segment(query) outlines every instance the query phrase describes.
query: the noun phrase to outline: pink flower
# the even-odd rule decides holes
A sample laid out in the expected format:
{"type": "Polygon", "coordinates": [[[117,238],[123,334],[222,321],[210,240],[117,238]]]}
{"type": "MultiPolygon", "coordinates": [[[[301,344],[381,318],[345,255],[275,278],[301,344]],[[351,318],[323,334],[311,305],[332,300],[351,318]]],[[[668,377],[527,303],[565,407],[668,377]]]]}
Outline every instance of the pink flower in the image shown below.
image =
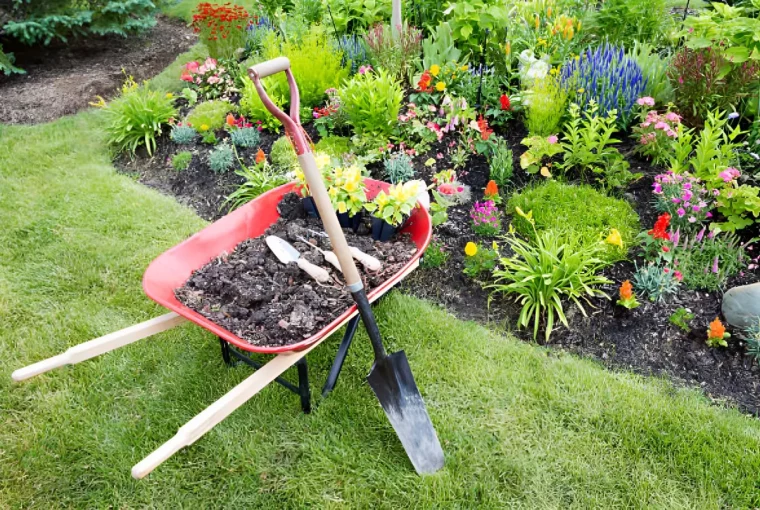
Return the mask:
{"type": "Polygon", "coordinates": [[[444,155],[440,152],[436,154],[436,159],[443,159],[444,155]]]}
{"type": "Polygon", "coordinates": [[[363,75],[368,72],[372,71],[372,67],[369,65],[365,66],[360,66],[359,70],[358,68],[358,73],[362,75],[363,75]]]}
{"type": "Polygon", "coordinates": [[[678,281],[682,281],[683,280],[683,276],[681,272],[679,271],[674,271],[674,278],[678,280],[678,281]]]}
{"type": "Polygon", "coordinates": [[[665,114],[665,118],[669,121],[675,123],[680,123],[681,119],[679,115],[674,112],[669,112],[665,114]]]}
{"type": "Polygon", "coordinates": [[[699,212],[701,209],[699,205],[693,205],[692,207],[692,211],[695,212],[699,212]]]}
{"type": "Polygon", "coordinates": [[[215,75],[211,75],[207,80],[208,83],[211,84],[215,84],[220,82],[221,81],[219,77],[215,75]]]}
{"type": "Polygon", "coordinates": [[[671,129],[667,129],[665,132],[667,137],[673,138],[677,137],[677,132],[671,129]]]}
{"type": "Polygon", "coordinates": [[[683,207],[680,207],[676,212],[679,217],[683,217],[686,213],[683,207]]]}
{"type": "Polygon", "coordinates": [[[189,72],[185,71],[184,71],[181,76],[180,79],[183,81],[190,82],[192,83],[193,82],[193,78],[191,74],[189,72]]]}
{"type": "Polygon", "coordinates": [[[682,197],[684,202],[686,202],[690,201],[693,196],[693,194],[690,190],[685,191],[685,192],[682,197]]]}
{"type": "Polygon", "coordinates": [[[192,62],[188,62],[185,66],[185,69],[191,73],[195,73],[198,71],[199,65],[197,61],[190,61],[192,62]]]}
{"type": "Polygon", "coordinates": [[[673,197],[671,200],[673,204],[674,203],[677,204],[681,202],[681,199],[677,197],[673,197]]]}
{"type": "Polygon", "coordinates": [[[660,183],[657,183],[653,184],[653,192],[656,194],[660,194],[663,192],[662,187],[660,183]]]}
{"type": "Polygon", "coordinates": [[[679,84],[683,84],[684,82],[683,77],[679,77],[678,80],[679,84]]]}
{"type": "Polygon", "coordinates": [[[658,121],[655,125],[654,127],[655,129],[666,130],[670,128],[670,126],[666,123],[662,121],[658,121]]]}
{"type": "Polygon", "coordinates": [[[207,70],[212,70],[216,69],[217,65],[217,61],[214,59],[210,57],[209,57],[205,60],[204,64],[207,70]]]}
{"type": "Polygon", "coordinates": [[[651,125],[651,121],[646,121],[642,123],[641,122],[641,127],[643,127],[645,128],[650,126],[651,125]]]}
{"type": "Polygon", "coordinates": [[[719,174],[719,177],[725,181],[723,182],[730,183],[734,179],[739,177],[741,174],[737,169],[732,167],[728,167],[728,168],[719,174]]]}
{"type": "Polygon", "coordinates": [[[558,141],[558,137],[555,135],[551,135],[547,138],[547,142],[550,144],[556,144],[558,141]]]}
{"type": "Polygon", "coordinates": [[[689,182],[683,184],[683,189],[686,190],[691,190],[692,186],[693,185],[689,182]]]}
{"type": "Polygon", "coordinates": [[[646,96],[648,97],[642,97],[637,99],[637,104],[641,106],[654,106],[655,104],[655,100],[651,97],[646,96]]]}
{"type": "Polygon", "coordinates": [[[689,223],[695,223],[697,221],[696,217],[692,216],[691,215],[688,219],[689,223]]]}

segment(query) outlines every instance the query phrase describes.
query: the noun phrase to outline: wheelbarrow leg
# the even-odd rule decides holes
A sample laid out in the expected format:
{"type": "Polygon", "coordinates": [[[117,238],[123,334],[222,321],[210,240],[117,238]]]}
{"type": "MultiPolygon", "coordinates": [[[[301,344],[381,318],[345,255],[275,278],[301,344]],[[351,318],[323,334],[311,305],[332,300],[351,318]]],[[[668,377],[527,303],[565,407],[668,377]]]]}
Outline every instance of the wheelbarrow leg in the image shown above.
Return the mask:
{"type": "Polygon", "coordinates": [[[322,390],[322,396],[325,397],[333,390],[336,384],[349,349],[361,318],[358,314],[347,323],[347,328],[342,341],[340,345],[334,361],[322,390]]]}
{"type": "Polygon", "coordinates": [[[219,339],[221,348],[221,352],[224,363],[228,366],[233,366],[234,364],[231,358],[230,351],[230,344],[222,338],[220,336],[219,339]]]}
{"type": "Polygon", "coordinates": [[[299,381],[298,392],[300,397],[302,410],[305,414],[309,414],[311,411],[311,398],[309,381],[308,376],[308,368],[306,358],[302,357],[296,364],[299,381]]]}

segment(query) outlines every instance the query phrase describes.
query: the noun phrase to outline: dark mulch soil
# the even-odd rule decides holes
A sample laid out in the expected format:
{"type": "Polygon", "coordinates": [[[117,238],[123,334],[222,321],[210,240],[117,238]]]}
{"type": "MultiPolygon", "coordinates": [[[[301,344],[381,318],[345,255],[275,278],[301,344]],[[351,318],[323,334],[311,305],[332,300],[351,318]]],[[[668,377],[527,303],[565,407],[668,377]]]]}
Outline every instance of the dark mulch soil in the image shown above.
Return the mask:
{"type": "MultiPolygon", "coordinates": [[[[228,255],[222,255],[194,273],[184,286],[176,291],[177,299],[224,328],[255,345],[280,346],[298,342],[315,334],[338,317],[354,302],[337,272],[318,251],[298,239],[300,235],[326,250],[330,249],[329,240],[312,234],[307,229],[322,231],[322,222],[315,218],[303,218],[302,208],[298,218],[289,221],[281,218],[262,236],[244,241],[228,255]],[[334,283],[327,285],[319,284],[292,262],[286,265],[276,259],[264,240],[269,235],[277,236],[288,241],[309,261],[329,270],[334,279],[334,283]]],[[[391,242],[374,242],[370,236],[345,230],[348,243],[375,257],[383,263],[382,270],[373,273],[358,265],[367,290],[375,288],[394,275],[407,263],[418,249],[406,235],[399,236],[391,242]]],[[[296,196],[290,193],[284,201],[296,196]]]]}
{"type": "Polygon", "coordinates": [[[0,122],[14,124],[33,124],[47,122],[85,109],[98,95],[108,99],[116,95],[125,78],[124,73],[131,75],[138,81],[152,77],[159,73],[180,54],[186,51],[196,42],[197,38],[184,22],[159,16],[155,27],[141,35],[124,38],[117,36],[97,37],[74,41],[68,46],[60,44],[55,46],[13,47],[5,45],[4,49],[15,53],[17,65],[25,69],[27,74],[8,77],[0,74],[0,122]]]}

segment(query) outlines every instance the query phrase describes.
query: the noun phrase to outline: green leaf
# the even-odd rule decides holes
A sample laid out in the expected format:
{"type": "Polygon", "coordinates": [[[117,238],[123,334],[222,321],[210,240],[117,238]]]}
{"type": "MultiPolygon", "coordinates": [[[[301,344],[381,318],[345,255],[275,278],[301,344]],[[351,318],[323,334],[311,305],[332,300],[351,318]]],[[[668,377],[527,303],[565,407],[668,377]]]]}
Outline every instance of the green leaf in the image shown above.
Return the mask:
{"type": "Polygon", "coordinates": [[[473,33],[473,29],[471,25],[466,23],[460,27],[460,33],[461,37],[465,39],[469,38],[472,33],[473,33]]]}

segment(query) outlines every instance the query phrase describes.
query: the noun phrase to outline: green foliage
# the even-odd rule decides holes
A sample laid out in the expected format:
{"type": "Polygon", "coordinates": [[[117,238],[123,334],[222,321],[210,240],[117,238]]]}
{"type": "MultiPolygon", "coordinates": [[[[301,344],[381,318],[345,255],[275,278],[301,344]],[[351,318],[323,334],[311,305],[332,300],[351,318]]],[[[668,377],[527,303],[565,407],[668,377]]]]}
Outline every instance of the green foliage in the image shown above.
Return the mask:
{"type": "MultiPolygon", "coordinates": [[[[329,41],[320,26],[314,26],[299,40],[290,39],[284,41],[273,33],[264,40],[262,52],[265,60],[271,59],[281,56],[286,56],[290,61],[292,71],[297,80],[301,105],[312,108],[321,104],[326,96],[325,91],[332,88],[337,88],[344,79],[348,77],[349,72],[348,68],[341,65],[342,53],[336,46],[329,41]]],[[[290,96],[284,92],[288,90],[287,79],[284,73],[279,73],[269,78],[275,83],[274,89],[283,98],[290,96]]]]}
{"type": "Polygon", "coordinates": [[[289,171],[298,166],[298,160],[294,149],[288,137],[287,136],[283,136],[276,140],[272,146],[269,157],[272,164],[277,170],[283,173],[289,171]]]}
{"type": "Polygon", "coordinates": [[[351,153],[351,143],[349,138],[337,136],[325,136],[315,146],[315,152],[322,152],[336,158],[341,158],[346,154],[351,153]]]}
{"type": "Polygon", "coordinates": [[[633,278],[633,284],[636,291],[648,296],[651,302],[663,302],[668,298],[676,294],[679,289],[679,281],[675,277],[673,271],[663,267],[657,263],[648,263],[641,267],[636,266],[636,271],[633,278]]]}
{"type": "Polygon", "coordinates": [[[755,0],[751,2],[747,2],[742,6],[733,6],[716,2],[711,3],[712,9],[701,10],[698,16],[690,16],[684,21],[685,28],[682,34],[686,39],[686,46],[693,49],[714,48],[720,48],[723,55],[735,65],[743,63],[749,60],[760,60],[760,40],[757,36],[760,32],[760,19],[757,15],[760,8],[760,4],[755,0]]]}
{"type": "Polygon", "coordinates": [[[422,258],[420,265],[425,268],[437,268],[443,266],[448,260],[450,256],[449,252],[446,249],[445,244],[441,241],[433,240],[428,246],[422,258]]]}
{"type": "Polygon", "coordinates": [[[694,319],[695,315],[691,313],[684,308],[680,306],[674,313],[670,315],[669,322],[682,330],[688,334],[691,330],[689,323],[690,321],[694,319]]]}
{"type": "Polygon", "coordinates": [[[452,36],[452,31],[450,25],[445,22],[441,22],[433,33],[422,41],[423,58],[421,62],[417,60],[418,68],[421,71],[428,69],[435,64],[442,65],[451,62],[465,63],[466,59],[460,61],[462,53],[456,46],[452,36]]]}
{"type": "Polygon", "coordinates": [[[404,22],[399,33],[388,24],[378,24],[371,28],[364,36],[365,47],[367,48],[368,57],[373,66],[385,69],[399,81],[408,84],[412,81],[416,61],[418,61],[421,47],[422,35],[421,31],[404,22]]]}
{"type": "Polygon", "coordinates": [[[212,145],[216,145],[218,141],[217,137],[214,131],[209,130],[204,132],[203,133],[202,138],[202,142],[205,144],[212,145]]]}
{"type": "Polygon", "coordinates": [[[506,140],[499,137],[495,137],[494,152],[489,162],[490,168],[490,179],[494,180],[500,188],[508,184],[513,174],[513,152],[509,147],[506,140]]]}
{"type": "Polygon", "coordinates": [[[745,334],[746,334],[747,354],[755,359],[760,365],[760,319],[755,324],[746,329],[745,334]]]}
{"type": "Polygon", "coordinates": [[[371,26],[391,18],[391,3],[384,0],[330,0],[329,4],[332,14],[332,20],[327,21],[334,21],[338,33],[361,33],[367,30],[371,26]]]}
{"type": "MultiPolygon", "coordinates": [[[[524,211],[533,211],[536,231],[551,230],[568,232],[577,238],[583,246],[601,245],[602,249],[598,256],[607,261],[612,262],[625,259],[629,247],[633,243],[640,228],[638,216],[629,203],[623,200],[608,196],[587,185],[577,186],[565,184],[554,181],[548,181],[513,195],[508,202],[507,210],[511,215],[519,208],[524,211]],[[602,244],[602,241],[613,228],[619,230],[623,243],[623,248],[608,244],[602,244]]],[[[519,215],[514,215],[512,224],[523,235],[532,237],[533,229],[529,221],[519,215]]]]}
{"type": "Polygon", "coordinates": [[[258,146],[260,142],[260,134],[257,128],[249,127],[242,127],[244,128],[233,129],[230,133],[230,139],[235,147],[250,148],[258,146]]]}
{"type": "Polygon", "coordinates": [[[188,168],[192,159],[192,153],[189,151],[182,151],[172,156],[171,163],[174,169],[178,171],[184,170],[188,168]]]}
{"type": "Polygon", "coordinates": [[[384,144],[393,133],[394,128],[398,122],[398,115],[403,97],[403,91],[401,85],[386,71],[382,69],[376,72],[368,72],[364,74],[357,74],[345,83],[340,92],[342,107],[349,121],[359,138],[371,139],[373,148],[384,144]]]}
{"type": "Polygon", "coordinates": [[[606,264],[600,257],[599,244],[580,246],[578,238],[555,230],[535,231],[532,242],[527,242],[514,234],[508,234],[505,239],[514,256],[500,258],[499,267],[493,272],[495,283],[488,286],[495,293],[503,293],[515,297],[516,302],[522,306],[517,326],[526,327],[532,322],[534,338],[538,335],[539,326],[544,320],[545,328],[545,338],[548,342],[557,319],[567,327],[568,323],[563,308],[562,299],[570,300],[586,315],[581,299],[590,305],[589,297],[609,297],[593,286],[611,283],[608,279],[597,274],[606,264]]]}
{"type": "Polygon", "coordinates": [[[223,205],[227,207],[229,211],[236,209],[249,202],[260,195],[268,191],[289,181],[287,175],[279,172],[271,166],[265,163],[249,167],[242,165],[235,173],[246,180],[227,197],[223,205]]]}
{"type": "Polygon", "coordinates": [[[229,102],[221,100],[213,100],[200,103],[187,115],[186,122],[201,132],[220,130],[225,124],[227,114],[236,110],[236,106],[229,102]]]}
{"type": "Polygon", "coordinates": [[[466,256],[463,263],[464,266],[463,273],[472,278],[477,278],[494,270],[498,262],[499,254],[495,247],[490,248],[479,243],[473,243],[469,242],[465,248],[466,256]],[[475,254],[467,254],[468,247],[475,246],[475,254]]]}
{"type": "Polygon", "coordinates": [[[173,142],[180,145],[187,145],[192,143],[195,139],[197,135],[197,131],[191,126],[177,124],[173,126],[170,133],[170,137],[173,142]]]}
{"type": "Polygon", "coordinates": [[[448,215],[447,210],[452,204],[443,198],[441,194],[435,190],[432,190],[433,200],[430,205],[430,212],[432,216],[432,223],[434,227],[444,223],[448,220],[448,215]]]}
{"type": "MultiPolygon", "coordinates": [[[[268,111],[261,100],[255,87],[252,81],[247,77],[243,79],[244,85],[240,102],[240,108],[242,113],[248,118],[253,121],[261,121],[261,125],[262,129],[272,132],[278,131],[281,125],[280,121],[268,111]]],[[[262,84],[273,103],[282,109],[287,101],[287,95],[279,88],[280,86],[269,77],[262,80],[262,84]]]]}
{"type": "Polygon", "coordinates": [[[235,159],[235,154],[233,148],[226,143],[223,143],[211,151],[208,156],[208,162],[210,169],[216,173],[225,173],[234,165],[235,159]]]}
{"type": "Polygon", "coordinates": [[[545,137],[557,133],[566,109],[567,93],[562,87],[558,79],[550,75],[535,81],[528,95],[525,123],[530,135],[545,137]]]}
{"type": "Polygon", "coordinates": [[[414,179],[415,171],[412,163],[412,159],[405,153],[399,153],[384,160],[384,168],[385,176],[389,179],[391,183],[396,184],[414,179]]]}
{"type": "Polygon", "coordinates": [[[71,35],[87,37],[93,35],[119,35],[125,37],[145,30],[155,25],[156,4],[150,0],[69,0],[59,1],[37,0],[13,0],[8,13],[10,21],[1,26],[4,36],[13,38],[27,45],[41,43],[48,45],[54,38],[66,43],[71,35]]]}
{"type": "Polygon", "coordinates": [[[621,142],[611,136],[617,131],[617,110],[610,110],[605,118],[597,114],[598,108],[595,102],[591,100],[586,112],[582,113],[579,106],[574,103],[570,105],[570,120],[565,126],[566,131],[563,137],[562,146],[564,150],[564,160],[558,166],[564,173],[571,168],[578,169],[584,177],[589,170],[598,176],[604,185],[611,188],[624,188],[635,176],[628,170],[629,164],[612,144],[621,142]]]}
{"type": "Polygon", "coordinates": [[[657,103],[662,105],[672,102],[675,96],[674,90],[667,75],[667,71],[671,56],[658,53],[655,47],[645,42],[635,41],[629,56],[634,59],[641,69],[643,74],[647,81],[643,94],[643,96],[648,96],[654,98],[657,103]]]}
{"type": "Polygon", "coordinates": [[[683,274],[683,283],[691,290],[719,291],[724,290],[727,279],[742,270],[747,264],[748,258],[745,252],[744,246],[736,236],[728,233],[713,234],[706,236],[681,236],[678,245],[674,247],[673,257],[678,260],[678,270],[683,274]]]}
{"type": "Polygon", "coordinates": [[[24,70],[15,66],[14,64],[15,60],[15,57],[13,53],[5,53],[2,48],[2,44],[0,44],[0,72],[6,75],[17,74],[25,74],[24,70]]]}
{"type": "MultiPolygon", "coordinates": [[[[529,148],[520,157],[520,164],[521,168],[532,174],[538,173],[542,165],[546,165],[551,166],[551,158],[563,152],[563,148],[558,142],[558,137],[554,135],[544,137],[535,135],[522,140],[521,143],[529,148]]],[[[543,177],[549,177],[551,176],[542,170],[543,177]]]]}
{"type": "Polygon", "coordinates": [[[504,34],[504,29],[509,23],[509,10],[498,1],[490,0],[468,0],[449,3],[444,13],[452,31],[452,35],[457,46],[464,51],[465,55],[475,57],[481,54],[481,47],[486,30],[490,31],[489,39],[493,45],[495,41],[503,40],[504,34]]]}
{"type": "Polygon", "coordinates": [[[176,117],[177,113],[172,100],[163,93],[152,89],[145,84],[139,86],[129,78],[127,82],[122,88],[122,95],[113,101],[104,108],[108,121],[106,128],[109,144],[113,145],[118,151],[128,151],[133,155],[139,146],[144,145],[151,156],[156,147],[156,137],[161,134],[163,127],[168,124],[170,119],[176,117]]]}
{"type": "Polygon", "coordinates": [[[601,35],[610,42],[619,46],[632,47],[635,41],[657,42],[662,38],[669,26],[673,24],[673,18],[669,14],[669,5],[667,0],[606,0],[600,4],[599,10],[591,17],[589,29],[601,35]]]}

